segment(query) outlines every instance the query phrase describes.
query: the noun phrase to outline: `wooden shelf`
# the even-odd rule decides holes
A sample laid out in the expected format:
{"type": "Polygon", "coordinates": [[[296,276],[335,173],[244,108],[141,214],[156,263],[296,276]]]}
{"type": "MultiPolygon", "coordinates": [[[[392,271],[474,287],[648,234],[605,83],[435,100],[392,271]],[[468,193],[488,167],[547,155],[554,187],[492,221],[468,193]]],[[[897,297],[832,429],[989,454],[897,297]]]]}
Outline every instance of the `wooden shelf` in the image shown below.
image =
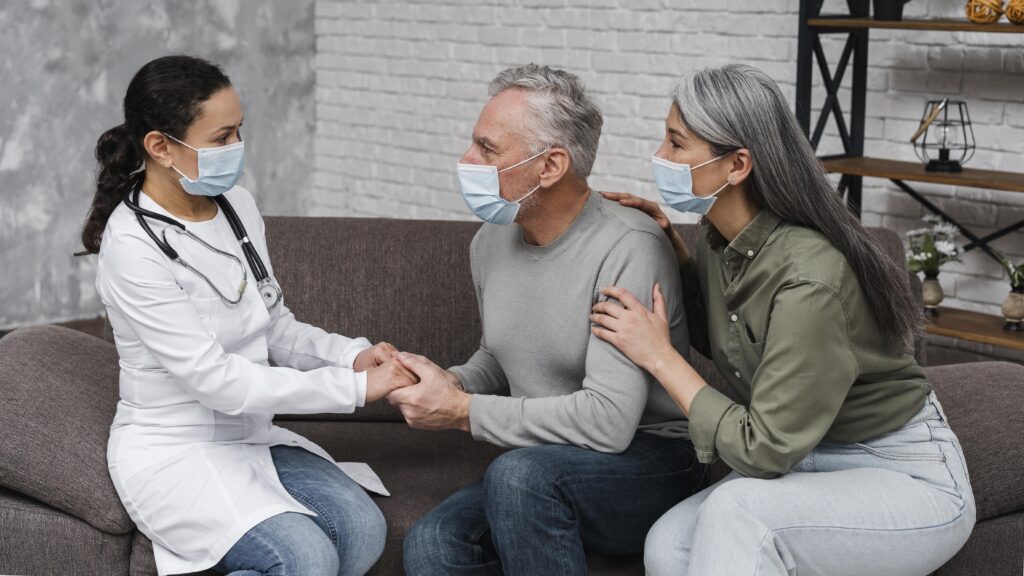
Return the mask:
{"type": "Polygon", "coordinates": [[[823,159],[823,164],[827,172],[889,179],[981,188],[1024,193],[1024,173],[1009,172],[964,168],[962,172],[952,173],[926,172],[922,163],[897,161],[868,157],[842,157],[823,159]]]}
{"type": "Polygon", "coordinates": [[[829,17],[818,17],[807,19],[808,26],[827,28],[868,28],[928,31],[977,32],[994,33],[1015,33],[1024,34],[1024,25],[1016,25],[1005,21],[989,24],[978,24],[965,20],[945,20],[939,19],[919,20],[883,21],[867,18],[829,17]]]}
{"type": "Polygon", "coordinates": [[[927,329],[928,333],[955,338],[1017,350],[1024,351],[1024,332],[1009,332],[1001,329],[1005,322],[1003,318],[968,311],[939,307],[939,317],[930,319],[930,323],[927,329]]]}

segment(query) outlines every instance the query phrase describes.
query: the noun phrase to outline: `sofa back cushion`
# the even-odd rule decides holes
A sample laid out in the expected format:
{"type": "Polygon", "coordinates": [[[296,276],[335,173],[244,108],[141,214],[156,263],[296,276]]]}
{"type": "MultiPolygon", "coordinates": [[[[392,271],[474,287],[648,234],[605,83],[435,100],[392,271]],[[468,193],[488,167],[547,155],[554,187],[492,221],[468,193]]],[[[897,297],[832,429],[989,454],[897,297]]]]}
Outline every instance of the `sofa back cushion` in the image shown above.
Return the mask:
{"type": "MultiPolygon", "coordinates": [[[[388,340],[400,349],[423,354],[443,367],[461,364],[478,348],[481,328],[469,263],[469,246],[479,222],[344,218],[266,217],[267,239],[275,274],[282,287],[286,303],[298,319],[347,336],[366,336],[372,341],[388,340]]],[[[287,419],[402,421],[400,413],[383,400],[349,415],[282,416],[287,419]]],[[[691,349],[693,365],[711,385],[731,396],[731,392],[710,361],[691,349]]],[[[890,256],[903,263],[903,246],[895,233],[882,229],[872,229],[890,256]]],[[[677,227],[688,245],[692,247],[699,227],[680,223],[677,227]]]]}
{"type": "Polygon", "coordinates": [[[67,328],[44,326],[16,330],[0,340],[0,485],[69,513],[108,533],[123,534],[134,530],[134,525],[121,504],[107,470],[106,449],[110,427],[118,400],[118,357],[114,346],[102,340],[67,328]]]}

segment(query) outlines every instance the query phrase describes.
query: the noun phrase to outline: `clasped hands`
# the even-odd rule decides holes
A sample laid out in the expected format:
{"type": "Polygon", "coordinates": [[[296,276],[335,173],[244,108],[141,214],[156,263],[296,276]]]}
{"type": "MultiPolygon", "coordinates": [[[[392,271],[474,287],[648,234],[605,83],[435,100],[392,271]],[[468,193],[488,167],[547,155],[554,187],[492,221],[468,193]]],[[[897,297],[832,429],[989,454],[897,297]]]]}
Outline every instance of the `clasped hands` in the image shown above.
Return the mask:
{"type": "Polygon", "coordinates": [[[405,352],[400,352],[389,343],[383,342],[361,352],[353,363],[353,370],[367,372],[366,403],[386,397],[391,404],[399,408],[410,427],[435,430],[454,429],[469,431],[469,413],[470,395],[463,391],[459,378],[454,374],[441,368],[425,357],[405,352]]]}

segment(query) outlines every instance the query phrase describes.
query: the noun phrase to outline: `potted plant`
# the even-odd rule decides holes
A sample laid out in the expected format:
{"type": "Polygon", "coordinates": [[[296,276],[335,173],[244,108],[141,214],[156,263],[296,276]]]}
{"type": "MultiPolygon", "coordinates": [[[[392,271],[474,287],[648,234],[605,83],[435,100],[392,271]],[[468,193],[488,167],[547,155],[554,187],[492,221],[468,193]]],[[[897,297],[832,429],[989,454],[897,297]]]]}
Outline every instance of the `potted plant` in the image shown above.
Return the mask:
{"type": "Polygon", "coordinates": [[[951,261],[960,261],[960,250],[956,242],[958,232],[956,227],[935,216],[928,216],[923,219],[932,226],[913,230],[907,233],[909,248],[907,252],[908,268],[911,272],[924,274],[925,278],[922,284],[922,296],[925,314],[930,317],[938,316],[938,306],[945,297],[937,278],[942,265],[951,261]]]}
{"type": "Polygon", "coordinates": [[[1009,276],[1011,288],[1010,292],[1002,305],[1001,310],[1006,320],[1003,330],[1014,332],[1024,331],[1024,264],[1014,265],[1008,258],[998,253],[1000,257],[1000,262],[1009,276]]]}

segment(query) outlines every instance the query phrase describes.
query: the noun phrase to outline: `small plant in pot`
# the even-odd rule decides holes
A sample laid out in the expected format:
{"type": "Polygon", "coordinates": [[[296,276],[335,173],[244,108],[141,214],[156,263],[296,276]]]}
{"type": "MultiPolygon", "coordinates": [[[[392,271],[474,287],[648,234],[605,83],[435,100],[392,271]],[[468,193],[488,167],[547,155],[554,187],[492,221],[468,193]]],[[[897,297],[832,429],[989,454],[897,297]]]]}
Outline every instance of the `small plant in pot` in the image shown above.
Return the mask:
{"type": "Polygon", "coordinates": [[[956,227],[935,216],[928,216],[923,219],[932,226],[913,230],[907,233],[909,248],[907,252],[908,269],[914,273],[923,273],[925,277],[922,283],[922,297],[925,314],[930,317],[939,316],[938,307],[944,296],[938,277],[941,266],[949,261],[960,261],[960,250],[956,242],[958,232],[956,227]]]}
{"type": "Polygon", "coordinates": [[[1024,332],[1024,264],[1014,265],[1007,257],[1000,255],[1000,262],[1009,275],[1011,290],[1001,307],[1001,311],[1006,321],[1002,329],[1012,332],[1024,332]]]}

